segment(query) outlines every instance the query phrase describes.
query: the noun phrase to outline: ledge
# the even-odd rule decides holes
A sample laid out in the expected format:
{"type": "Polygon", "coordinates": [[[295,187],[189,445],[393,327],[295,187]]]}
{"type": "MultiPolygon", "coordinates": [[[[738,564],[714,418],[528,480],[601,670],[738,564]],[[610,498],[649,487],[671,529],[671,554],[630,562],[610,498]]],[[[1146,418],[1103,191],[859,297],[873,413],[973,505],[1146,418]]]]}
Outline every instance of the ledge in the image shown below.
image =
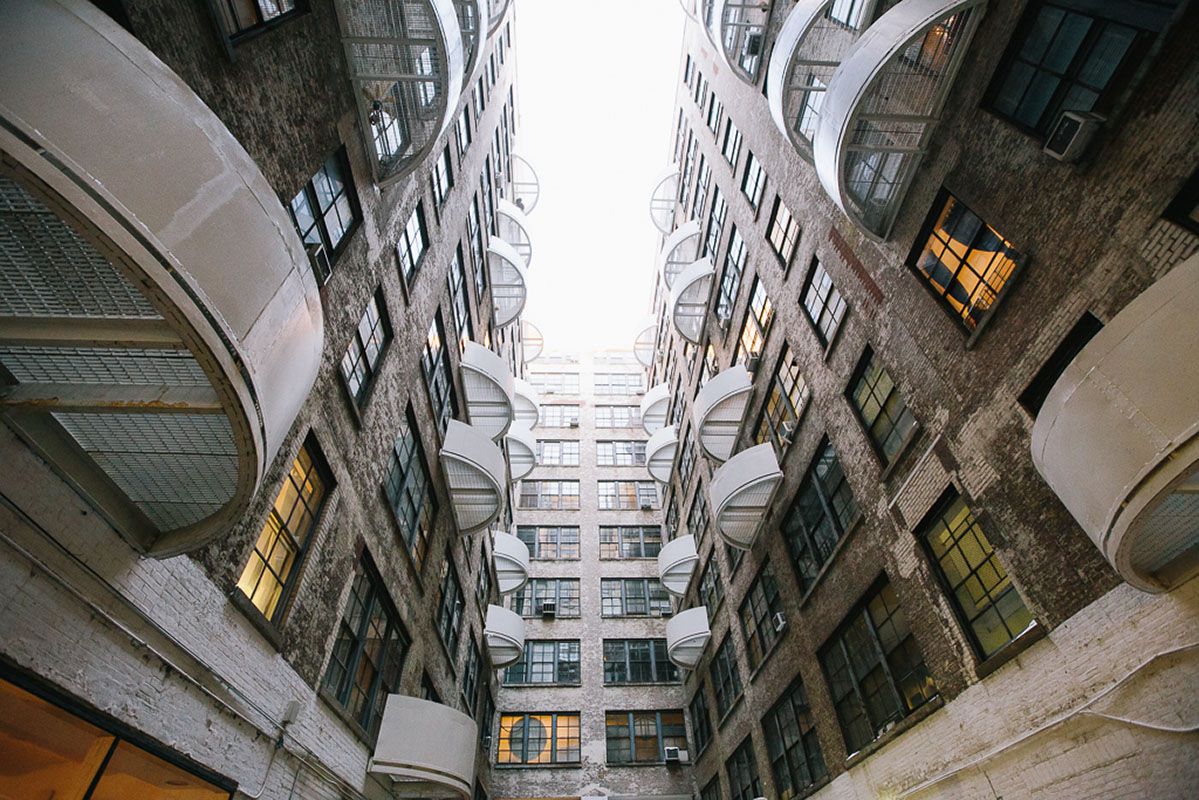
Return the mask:
{"type": "MultiPolygon", "coordinates": [[[[802,594],[798,602],[798,608],[802,610],[816,590],[821,584],[840,554],[846,543],[856,532],[863,525],[864,515],[859,511],[854,518],[846,528],[844,533],[835,546],[833,551],[814,579],[811,586],[802,594]]],[[[792,558],[792,568],[794,571],[794,563],[792,558]]]]}
{"type": "Polygon", "coordinates": [[[1009,642],[993,654],[977,664],[975,670],[977,677],[981,681],[1024,652],[1037,642],[1045,638],[1048,634],[1048,627],[1034,619],[1034,624],[1015,639],[1009,642]]]}
{"type": "Polygon", "coordinates": [[[851,769],[921,722],[933,713],[943,707],[944,701],[941,695],[937,695],[894,725],[891,729],[855,753],[847,757],[844,763],[846,770],[851,769]]]}

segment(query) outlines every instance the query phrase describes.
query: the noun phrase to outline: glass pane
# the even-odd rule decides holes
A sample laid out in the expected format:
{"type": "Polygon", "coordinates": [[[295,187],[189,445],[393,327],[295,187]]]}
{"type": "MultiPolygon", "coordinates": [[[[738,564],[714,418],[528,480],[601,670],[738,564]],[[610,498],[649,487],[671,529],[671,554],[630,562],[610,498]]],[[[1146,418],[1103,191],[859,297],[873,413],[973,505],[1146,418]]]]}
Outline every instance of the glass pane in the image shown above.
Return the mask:
{"type": "Polygon", "coordinates": [[[91,800],[127,800],[132,797],[141,800],[216,800],[229,797],[229,793],[220,789],[192,774],[126,742],[120,742],[109,762],[102,777],[91,796],[91,800]]]}

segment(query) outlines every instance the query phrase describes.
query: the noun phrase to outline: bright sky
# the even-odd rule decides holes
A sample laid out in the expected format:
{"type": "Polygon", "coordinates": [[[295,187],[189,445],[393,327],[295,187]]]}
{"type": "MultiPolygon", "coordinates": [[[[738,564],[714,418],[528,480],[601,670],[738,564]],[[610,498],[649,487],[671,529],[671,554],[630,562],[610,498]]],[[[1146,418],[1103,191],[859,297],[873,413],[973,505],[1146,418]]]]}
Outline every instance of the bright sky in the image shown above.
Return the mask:
{"type": "Polygon", "coordinates": [[[649,218],[648,203],[655,179],[669,165],[675,91],[685,16],[677,0],[515,0],[514,50],[517,55],[517,153],[526,158],[540,176],[542,196],[528,220],[534,253],[529,272],[530,294],[523,316],[543,332],[548,350],[575,351],[631,346],[649,312],[659,236],[649,218]]]}

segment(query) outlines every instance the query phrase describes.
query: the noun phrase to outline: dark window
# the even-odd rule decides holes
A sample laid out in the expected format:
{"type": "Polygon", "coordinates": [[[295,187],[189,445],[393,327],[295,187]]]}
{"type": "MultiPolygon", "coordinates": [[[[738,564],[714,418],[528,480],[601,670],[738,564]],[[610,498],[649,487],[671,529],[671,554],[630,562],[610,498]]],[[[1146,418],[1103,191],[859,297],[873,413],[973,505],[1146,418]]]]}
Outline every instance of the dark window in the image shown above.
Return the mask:
{"type": "Polygon", "coordinates": [[[392,338],[392,332],[381,287],[370,299],[340,364],[341,375],[356,405],[361,406],[364,402],[369,388],[377,373],[378,366],[385,348],[392,338]]]}
{"type": "Polygon", "coordinates": [[[996,556],[986,535],[961,497],[954,492],[945,497],[930,519],[922,525],[918,535],[927,548],[940,578],[978,651],[984,658],[993,654],[1033,624],[1033,619],[1020,594],[996,556]]]}
{"type": "Polygon", "coordinates": [[[717,317],[723,322],[731,319],[745,263],[747,251],[745,243],[735,225],[732,229],[729,246],[727,250],[716,309],[717,317]]]}
{"type": "Polygon", "coordinates": [[[410,282],[418,268],[428,247],[428,239],[423,204],[418,202],[399,236],[396,248],[401,270],[401,274],[405,282],[410,282]]]}
{"type": "Polygon", "coordinates": [[[719,248],[723,227],[727,214],[727,204],[718,186],[714,192],[712,205],[709,215],[707,226],[707,232],[705,237],[703,254],[713,259],[719,248]]]}
{"type": "Polygon", "coordinates": [[[740,188],[748,200],[751,207],[756,211],[760,206],[766,182],[766,175],[760,161],[750,152],[747,157],[747,161],[740,188]]]}
{"type": "Polygon", "coordinates": [[[482,654],[478,643],[473,634],[468,636],[468,643],[467,661],[462,680],[462,690],[465,711],[473,716],[475,712],[476,700],[478,693],[482,654]]]}
{"type": "Polygon", "coordinates": [[[706,204],[709,190],[711,183],[711,171],[710,166],[706,160],[705,156],[701,154],[699,160],[699,165],[698,176],[696,181],[694,203],[692,211],[692,215],[697,218],[703,214],[706,204]]]}
{"type": "Polygon", "coordinates": [[[774,317],[773,305],[759,279],[755,278],[750,303],[740,334],[736,363],[748,366],[750,358],[760,358],[774,317]]]}
{"type": "Polygon", "coordinates": [[[850,753],[858,751],[880,736],[885,729],[925,703],[936,694],[936,689],[892,587],[884,576],[868,593],[819,652],[847,748],[850,753]]]}
{"type": "Polygon", "coordinates": [[[781,800],[795,797],[818,781],[826,777],[827,771],[802,680],[797,677],[780,699],[767,713],[762,721],[768,755],[771,765],[776,790],[781,800]]]}
{"type": "Polygon", "coordinates": [[[560,510],[579,510],[579,481],[557,480],[521,480],[518,508],[527,509],[560,510]]]}
{"type": "Polygon", "coordinates": [[[697,758],[705,750],[712,739],[713,734],[710,711],[708,705],[704,685],[701,680],[698,685],[695,693],[689,705],[688,710],[691,722],[692,739],[695,744],[697,758]]]}
{"type": "Polygon", "coordinates": [[[700,795],[700,800],[723,800],[720,782],[719,775],[715,775],[701,790],[700,795]]]}
{"type": "Polygon", "coordinates": [[[780,460],[794,439],[800,417],[806,406],[810,392],[789,345],[785,345],[781,354],[770,384],[768,395],[764,404],[754,437],[757,444],[771,442],[780,460]]]}
{"type": "Polygon", "coordinates": [[[821,344],[827,347],[834,337],[846,310],[846,303],[817,257],[813,256],[811,269],[807,277],[801,294],[803,308],[821,344]]]}
{"type": "Polygon", "coordinates": [[[426,554],[434,516],[437,508],[423,451],[419,438],[413,413],[409,406],[393,445],[385,486],[386,493],[403,538],[419,571],[426,554]]]}
{"type": "Polygon", "coordinates": [[[547,612],[546,602],[553,602],[555,606],[555,616],[560,617],[578,617],[580,613],[579,578],[538,578],[529,580],[523,588],[512,595],[509,603],[512,611],[526,618],[539,617],[547,612]]]}
{"type": "Polygon", "coordinates": [[[448,144],[437,160],[430,175],[430,180],[432,191],[437,207],[443,206],[454,183],[451,156],[448,144]]]}
{"type": "Polygon", "coordinates": [[[780,634],[780,630],[776,626],[775,616],[781,613],[782,606],[777,583],[769,564],[766,564],[752,583],[740,607],[738,614],[744,639],[746,644],[746,657],[751,670],[756,669],[772,649],[780,634]]]}
{"type": "Polygon", "coordinates": [[[398,692],[401,671],[410,640],[403,628],[398,614],[370,557],[365,554],[356,564],[349,597],[342,615],[324,682],[324,688],[348,713],[370,738],[375,738],[387,695],[398,692]]]}
{"type": "Polygon", "coordinates": [[[665,639],[605,639],[603,643],[604,685],[623,684],[677,683],[680,679],[679,669],[668,658],[665,639]]]}
{"type": "Polygon", "coordinates": [[[730,165],[735,166],[738,158],[741,145],[742,137],[741,133],[735,125],[730,117],[726,120],[722,144],[722,153],[730,165]]]}
{"type": "Polygon", "coordinates": [[[488,751],[492,732],[495,714],[495,703],[490,689],[485,681],[481,692],[479,703],[480,707],[477,719],[479,727],[479,737],[484,749],[488,751]]]}
{"type": "Polygon", "coordinates": [[[580,681],[580,640],[527,640],[521,660],[505,669],[503,681],[505,685],[526,685],[530,684],[551,685],[577,685],[580,681]]]}
{"type": "Polygon", "coordinates": [[[872,350],[868,347],[861,358],[849,391],[849,398],[868,434],[870,440],[885,462],[889,465],[913,434],[916,427],[916,422],[901,393],[899,386],[893,381],[872,350]]]}
{"type": "Polygon", "coordinates": [[[656,558],[661,550],[662,542],[662,534],[660,526],[600,526],[599,531],[600,559],[625,559],[656,558]]]}
{"type": "Polygon", "coordinates": [[[307,6],[304,0],[247,0],[211,0],[212,6],[216,11],[223,30],[232,43],[236,43],[258,32],[299,14],[306,10],[307,6]]]}
{"type": "Polygon", "coordinates": [[[825,438],[818,447],[816,455],[795,496],[780,526],[802,591],[806,591],[811,587],[851,523],[858,515],[858,510],[850,487],[835,451],[830,442],[825,438]]]}
{"type": "Polygon", "coordinates": [[[579,713],[555,713],[501,714],[497,761],[501,764],[528,764],[579,763],[581,749],[579,713]]]}
{"type": "Polygon", "coordinates": [[[1199,170],[1191,174],[1191,176],[1164,212],[1163,217],[1183,227],[1192,233],[1199,234],[1199,170]]]}
{"type": "Polygon", "coordinates": [[[728,634],[714,655],[710,665],[712,683],[716,700],[717,717],[722,719],[742,693],[742,687],[739,670],[733,646],[732,635],[728,634]]]}
{"type": "Polygon", "coordinates": [[[467,217],[467,235],[474,268],[476,295],[477,300],[482,304],[482,299],[487,287],[487,274],[488,266],[486,261],[483,236],[478,207],[478,199],[477,195],[472,200],[468,208],[467,217]]]}
{"type": "Polygon", "coordinates": [[[621,616],[645,616],[651,614],[671,613],[672,609],[671,599],[657,579],[631,578],[601,579],[601,612],[604,617],[621,616]]]}
{"type": "Polygon", "coordinates": [[[1052,388],[1066,368],[1103,326],[1099,319],[1086,311],[1037,372],[1032,381],[1018,398],[1021,405],[1032,415],[1037,415],[1052,388]]]}
{"type": "Polygon", "coordinates": [[[710,516],[707,500],[702,481],[700,481],[695,492],[687,518],[687,524],[690,533],[695,536],[697,544],[703,542],[708,527],[710,516]]]}
{"type": "Polygon", "coordinates": [[[322,166],[291,201],[290,208],[293,220],[303,241],[306,246],[321,245],[325,251],[328,261],[314,263],[318,283],[324,284],[330,278],[332,265],[348,243],[351,234],[361,220],[350,169],[343,149],[339,149],[322,166]]]}
{"type": "Polygon", "coordinates": [[[720,575],[719,563],[715,557],[710,557],[701,575],[698,591],[699,596],[707,610],[710,623],[717,608],[723,599],[724,591],[723,582],[720,575]]]}
{"type": "Polygon", "coordinates": [[[441,697],[430,675],[426,672],[422,672],[421,687],[421,698],[436,703],[442,703],[441,697]]]}
{"type": "Polygon", "coordinates": [[[456,570],[448,553],[442,567],[439,603],[436,623],[439,636],[449,652],[451,659],[456,659],[464,608],[463,594],[456,570]]]}
{"type": "Polygon", "coordinates": [[[421,365],[434,415],[440,430],[444,432],[449,420],[457,414],[457,406],[446,341],[444,325],[440,309],[437,309],[429,329],[422,354],[421,365]]]}
{"type": "Polygon", "coordinates": [[[473,340],[474,335],[467,284],[465,261],[461,243],[456,247],[454,261],[450,268],[448,278],[455,328],[458,334],[460,351],[465,347],[465,342],[473,340]]]}
{"type": "Polygon", "coordinates": [[[765,794],[759,777],[755,755],[751,736],[746,736],[744,740],[733,753],[726,763],[726,768],[730,786],[731,800],[752,800],[765,794]]]}
{"type": "Polygon", "coordinates": [[[266,520],[237,584],[239,588],[267,620],[274,620],[285,606],[287,598],[322,510],[334,483],[332,476],[314,437],[310,434],[301,446],[275,498],[266,520]]]}
{"type": "Polygon", "coordinates": [[[697,451],[693,431],[689,429],[684,435],[679,449],[678,464],[678,473],[679,485],[684,492],[688,488],[697,458],[697,451]]]}
{"type": "Polygon", "coordinates": [[[608,711],[605,716],[607,755],[607,764],[635,763],[661,763],[665,757],[664,747],[676,747],[683,751],[687,747],[683,715],[681,711],[608,711]]]}
{"type": "Polygon", "coordinates": [[[780,197],[776,196],[768,227],[767,238],[772,248],[784,266],[788,266],[797,246],[800,236],[800,228],[799,223],[783,203],[780,197]]]}
{"type": "Polygon", "coordinates": [[[578,559],[580,555],[580,543],[579,526],[526,526],[522,525],[517,527],[517,537],[528,546],[531,558],[541,560],[569,560],[578,559]]]}

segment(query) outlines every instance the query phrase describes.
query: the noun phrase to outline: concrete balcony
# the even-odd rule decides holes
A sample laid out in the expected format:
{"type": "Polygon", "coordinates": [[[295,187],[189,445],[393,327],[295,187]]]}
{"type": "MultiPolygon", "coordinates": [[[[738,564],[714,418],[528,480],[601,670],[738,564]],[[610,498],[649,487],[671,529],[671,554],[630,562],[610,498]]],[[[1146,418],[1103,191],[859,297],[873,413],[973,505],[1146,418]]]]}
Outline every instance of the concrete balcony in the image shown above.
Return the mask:
{"type": "Polygon", "coordinates": [[[672,662],[681,668],[692,669],[697,665],[711,636],[706,607],[701,606],[685,610],[675,615],[667,621],[665,633],[668,656],[672,662]]]}
{"type": "Polygon", "coordinates": [[[662,546],[657,559],[659,579],[664,588],[674,597],[684,597],[691,577],[699,561],[694,535],[684,535],[671,540],[662,546]]]}
{"type": "Polygon", "coordinates": [[[756,83],[765,47],[765,34],[770,22],[771,3],[758,0],[712,0],[710,29],[713,42],[722,61],[738,78],[752,85],[756,83]]]}
{"type": "Polygon", "coordinates": [[[513,420],[515,399],[514,380],[503,359],[490,350],[474,342],[467,341],[463,350],[460,366],[465,403],[471,426],[497,442],[504,436],[513,420]]]}
{"type": "Polygon", "coordinates": [[[513,203],[527,215],[532,213],[539,199],[540,193],[540,184],[538,175],[526,159],[514,153],[511,158],[512,164],[511,186],[513,203]]]}
{"type": "Polygon", "coordinates": [[[830,79],[821,104],[813,139],[813,158],[818,176],[827,194],[858,227],[875,240],[885,240],[908,189],[981,16],[985,0],[904,0],[885,12],[853,43],[830,79]]]}
{"type": "Polygon", "coordinates": [[[520,590],[525,586],[529,578],[530,554],[527,545],[514,535],[498,531],[493,534],[493,557],[496,571],[498,588],[501,595],[507,595],[520,590]]]}
{"type": "Polygon", "coordinates": [[[670,392],[668,384],[662,383],[650,388],[643,397],[640,404],[640,414],[643,427],[647,434],[651,436],[658,432],[666,423],[670,400],[670,392]]]}
{"type": "Polygon", "coordinates": [[[715,271],[708,259],[704,258],[691,264],[680,273],[671,292],[668,305],[675,327],[683,338],[695,345],[701,344],[704,324],[707,318],[708,308],[715,271]]]}
{"type": "Polygon", "coordinates": [[[499,237],[512,246],[523,261],[526,269],[531,265],[533,250],[527,227],[528,221],[524,212],[512,202],[501,198],[497,203],[496,210],[496,221],[499,237]]]}
{"type": "Polygon", "coordinates": [[[387,697],[374,753],[368,764],[367,772],[391,781],[394,796],[402,797],[471,799],[474,784],[478,739],[477,723],[468,715],[441,703],[393,693],[387,697]]]}
{"type": "Polygon", "coordinates": [[[689,220],[678,227],[668,236],[661,251],[662,271],[663,280],[668,288],[672,288],[679,274],[688,266],[700,258],[702,243],[700,222],[696,220],[689,220]]]}
{"type": "Polygon", "coordinates": [[[673,165],[659,177],[652,188],[650,203],[650,216],[655,227],[663,234],[669,234],[672,230],[679,185],[679,172],[673,165]]]}
{"type": "Polygon", "coordinates": [[[746,550],[751,548],[759,532],[776,490],[783,476],[772,445],[765,443],[744,450],[733,456],[714,473],[709,487],[711,503],[718,530],[723,540],[732,547],[746,550]]]}
{"type": "Polygon", "coordinates": [[[450,497],[454,517],[459,532],[465,534],[487,526],[497,518],[502,508],[505,491],[507,468],[502,451],[487,435],[470,425],[454,420],[449,420],[440,453],[440,459],[450,497]]]}
{"type": "Polygon", "coordinates": [[[139,552],[165,557],[202,547],[244,515],[317,378],[323,344],[323,314],[312,267],[288,213],[248,153],[195,93],[149,50],[90,3],[17,0],[4,6],[4,46],[0,48],[0,152],[0,237],[4,242],[0,304],[0,365],[7,378],[0,395],[0,416],[139,552]]]}
{"type": "Polygon", "coordinates": [[[700,389],[693,405],[693,420],[700,444],[706,454],[717,461],[727,461],[731,455],[741,428],[752,389],[752,377],[743,365],[734,365],[709,379],[700,389]]]}
{"type": "Polygon", "coordinates": [[[522,424],[531,429],[538,424],[540,413],[540,398],[535,388],[529,383],[517,377],[514,381],[514,409],[515,421],[522,424]]]}
{"type": "Polygon", "coordinates": [[[541,356],[544,350],[544,337],[540,330],[532,323],[526,320],[522,320],[521,332],[522,354],[526,364],[531,363],[541,356]]]}
{"type": "Polygon", "coordinates": [[[508,666],[519,660],[523,655],[525,636],[525,622],[519,615],[508,609],[495,605],[488,605],[484,633],[492,666],[497,669],[508,666]]]}
{"type": "Polygon", "coordinates": [[[502,328],[514,322],[522,312],[527,299],[527,279],[526,266],[522,258],[509,243],[497,237],[491,237],[488,247],[487,257],[494,311],[494,321],[497,328],[502,328]]]}
{"type": "Polygon", "coordinates": [[[452,0],[409,0],[399,4],[383,0],[336,0],[335,4],[352,91],[375,180],[382,184],[397,180],[419,167],[452,123],[466,76],[466,54],[457,11],[452,0]]]}
{"type": "Polygon", "coordinates": [[[529,475],[537,465],[536,454],[536,440],[530,429],[520,422],[514,422],[509,429],[505,437],[507,445],[509,460],[509,481],[514,482],[521,480],[529,475]]]}
{"type": "Polygon", "coordinates": [[[510,0],[490,0],[489,23],[489,35],[495,33],[498,29],[506,14],[510,0]]]}
{"type": "Polygon", "coordinates": [[[1036,468],[1115,569],[1130,584],[1146,592],[1162,592],[1177,587],[1199,572],[1199,361],[1193,352],[1199,337],[1199,253],[1173,269],[1132,301],[1092,338],[1060,376],[1040,410],[1032,430],[1032,456],[1036,468]]]}
{"type": "Polygon", "coordinates": [[[646,444],[646,467],[651,477],[664,484],[669,483],[678,446],[677,428],[673,424],[661,428],[651,435],[646,444]]]}

